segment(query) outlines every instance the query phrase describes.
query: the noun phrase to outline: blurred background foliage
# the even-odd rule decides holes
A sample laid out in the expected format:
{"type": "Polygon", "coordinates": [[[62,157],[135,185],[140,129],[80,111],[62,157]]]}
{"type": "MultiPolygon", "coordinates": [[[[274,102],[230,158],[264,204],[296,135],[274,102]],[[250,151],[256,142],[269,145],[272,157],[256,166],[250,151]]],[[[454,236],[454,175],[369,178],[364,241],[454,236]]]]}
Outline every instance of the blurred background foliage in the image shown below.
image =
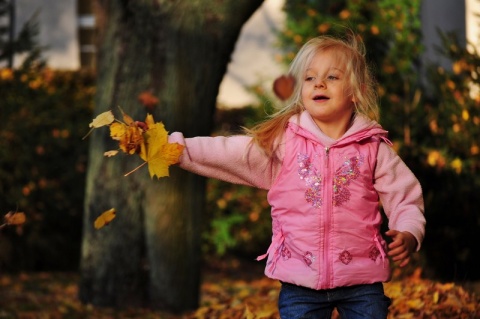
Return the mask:
{"type": "Polygon", "coordinates": [[[88,152],[88,143],[81,140],[82,136],[88,131],[88,125],[92,115],[92,96],[95,90],[93,74],[86,72],[64,72],[47,69],[40,63],[34,61],[14,70],[8,69],[0,69],[0,103],[2,124],[0,131],[0,213],[17,210],[26,212],[27,222],[23,227],[5,228],[0,233],[0,270],[61,270],[74,269],[78,266],[82,219],[85,171],[88,152]]]}
{"type": "MultiPolygon", "coordinates": [[[[480,100],[478,90],[479,84],[480,59],[477,52],[465,49],[453,34],[442,34],[443,43],[438,52],[453,61],[450,69],[422,64],[420,1],[402,0],[357,0],[331,1],[287,0],[285,6],[287,21],[277,41],[284,53],[279,59],[286,65],[305,41],[320,34],[342,34],[348,28],[356,32],[365,41],[368,59],[379,84],[378,92],[381,104],[381,123],[389,132],[395,148],[420,180],[424,190],[427,222],[427,236],[417,262],[429,278],[459,281],[480,280],[480,250],[475,235],[480,231],[480,202],[476,197],[480,190],[479,159],[480,100]]],[[[85,170],[89,142],[81,140],[92,118],[92,97],[95,89],[93,72],[67,72],[48,70],[39,59],[33,57],[17,70],[6,68],[0,70],[0,103],[2,124],[0,131],[0,214],[16,209],[26,212],[28,221],[22,228],[4,228],[0,233],[0,270],[75,270],[79,263],[85,170]]],[[[226,257],[230,255],[252,258],[265,252],[270,242],[271,232],[269,208],[266,198],[266,191],[209,180],[207,198],[208,212],[203,225],[203,249],[206,256],[226,257]]],[[[217,109],[214,134],[235,134],[241,132],[241,126],[251,126],[272,112],[274,104],[282,103],[259,87],[250,88],[259,97],[260,103],[239,109],[217,109]]]]}

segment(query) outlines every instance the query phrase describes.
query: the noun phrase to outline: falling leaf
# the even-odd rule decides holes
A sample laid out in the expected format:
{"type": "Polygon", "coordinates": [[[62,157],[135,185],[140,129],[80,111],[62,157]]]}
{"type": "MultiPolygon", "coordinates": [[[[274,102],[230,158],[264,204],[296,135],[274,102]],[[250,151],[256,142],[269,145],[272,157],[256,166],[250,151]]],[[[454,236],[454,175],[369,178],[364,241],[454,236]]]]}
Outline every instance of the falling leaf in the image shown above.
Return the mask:
{"type": "Polygon", "coordinates": [[[146,133],[146,143],[147,147],[144,153],[140,155],[148,164],[150,176],[153,178],[155,175],[158,178],[169,176],[169,166],[178,163],[180,157],[185,147],[177,143],[168,143],[168,133],[165,129],[163,123],[159,122],[149,126],[149,129],[146,133]]]}
{"type": "Polygon", "coordinates": [[[25,223],[26,219],[26,217],[24,213],[22,212],[16,212],[10,211],[4,216],[4,220],[6,225],[21,225],[25,223]]]}
{"type": "Polygon", "coordinates": [[[94,225],[95,229],[99,229],[109,224],[116,216],[116,209],[114,208],[112,208],[104,212],[95,220],[94,225]]]}
{"type": "Polygon", "coordinates": [[[159,100],[159,99],[150,92],[148,91],[146,91],[139,94],[138,99],[146,108],[152,109],[158,104],[159,100]]]}
{"type": "Polygon", "coordinates": [[[282,75],[275,80],[273,84],[273,90],[277,97],[278,97],[282,100],[286,100],[292,96],[295,86],[295,78],[291,75],[282,75]]]}

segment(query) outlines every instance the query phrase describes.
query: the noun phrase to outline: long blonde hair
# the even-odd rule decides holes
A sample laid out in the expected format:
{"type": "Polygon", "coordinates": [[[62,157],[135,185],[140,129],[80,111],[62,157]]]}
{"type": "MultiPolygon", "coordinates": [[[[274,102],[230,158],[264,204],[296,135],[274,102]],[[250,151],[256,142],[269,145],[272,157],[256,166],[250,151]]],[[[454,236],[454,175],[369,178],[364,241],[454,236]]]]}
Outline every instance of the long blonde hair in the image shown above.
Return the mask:
{"type": "Polygon", "coordinates": [[[295,57],[290,65],[289,71],[289,75],[293,76],[296,82],[292,96],[288,99],[284,106],[275,113],[271,115],[264,121],[250,129],[246,129],[246,133],[253,137],[253,142],[263,149],[270,158],[274,160],[278,141],[284,133],[289,119],[296,114],[300,114],[304,109],[301,96],[302,84],[304,80],[305,71],[316,53],[328,50],[335,50],[345,63],[348,80],[349,94],[352,94],[356,114],[362,114],[374,120],[378,121],[379,115],[379,111],[374,81],[366,61],[365,54],[365,47],[362,41],[353,34],[348,34],[345,39],[336,38],[329,36],[320,36],[312,39],[304,44],[295,57]]]}

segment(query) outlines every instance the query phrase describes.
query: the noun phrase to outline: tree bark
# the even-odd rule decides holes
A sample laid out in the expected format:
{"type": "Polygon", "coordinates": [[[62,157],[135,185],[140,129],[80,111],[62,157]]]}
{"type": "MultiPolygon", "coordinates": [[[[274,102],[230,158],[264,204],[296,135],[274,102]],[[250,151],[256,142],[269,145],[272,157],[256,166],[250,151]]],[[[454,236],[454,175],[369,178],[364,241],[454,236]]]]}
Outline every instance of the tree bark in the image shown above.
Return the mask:
{"type": "MultiPolygon", "coordinates": [[[[80,297],[82,302],[111,307],[144,306],[171,310],[178,312],[198,307],[200,276],[200,223],[205,207],[205,179],[174,168],[170,169],[171,176],[160,180],[150,180],[146,167],[127,177],[122,176],[141,163],[137,157],[120,154],[113,158],[103,158],[103,151],[118,148],[111,140],[107,128],[96,130],[90,137],[89,163],[87,177],[81,263],[80,297]],[[112,207],[116,208],[118,217],[102,230],[93,230],[93,222],[98,215],[112,207]]],[[[163,121],[168,131],[182,131],[187,136],[208,135],[211,131],[219,86],[242,26],[261,4],[262,0],[195,1],[187,0],[168,1],[164,0],[97,0],[99,37],[98,72],[95,115],[110,109],[119,116],[117,105],[136,120],[143,120],[147,113],[153,113],[155,119],[163,121]],[[144,91],[149,91],[160,99],[159,105],[153,110],[147,109],[139,103],[137,96],[144,91]]]]}

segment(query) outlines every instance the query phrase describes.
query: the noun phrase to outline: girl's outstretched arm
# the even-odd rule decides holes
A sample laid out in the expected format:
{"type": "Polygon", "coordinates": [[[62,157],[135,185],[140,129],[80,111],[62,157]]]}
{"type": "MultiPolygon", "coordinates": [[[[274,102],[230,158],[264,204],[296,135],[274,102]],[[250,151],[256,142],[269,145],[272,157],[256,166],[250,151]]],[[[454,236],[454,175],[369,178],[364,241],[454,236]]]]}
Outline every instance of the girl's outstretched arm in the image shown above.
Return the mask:
{"type": "Polygon", "coordinates": [[[280,165],[278,162],[272,162],[257,145],[251,143],[251,138],[243,135],[233,136],[201,137],[185,138],[182,133],[176,132],[169,135],[169,142],[183,144],[185,148],[181,157],[179,165],[182,168],[189,171],[206,177],[218,179],[229,182],[251,186],[265,189],[269,189],[276,175],[280,165]]]}

